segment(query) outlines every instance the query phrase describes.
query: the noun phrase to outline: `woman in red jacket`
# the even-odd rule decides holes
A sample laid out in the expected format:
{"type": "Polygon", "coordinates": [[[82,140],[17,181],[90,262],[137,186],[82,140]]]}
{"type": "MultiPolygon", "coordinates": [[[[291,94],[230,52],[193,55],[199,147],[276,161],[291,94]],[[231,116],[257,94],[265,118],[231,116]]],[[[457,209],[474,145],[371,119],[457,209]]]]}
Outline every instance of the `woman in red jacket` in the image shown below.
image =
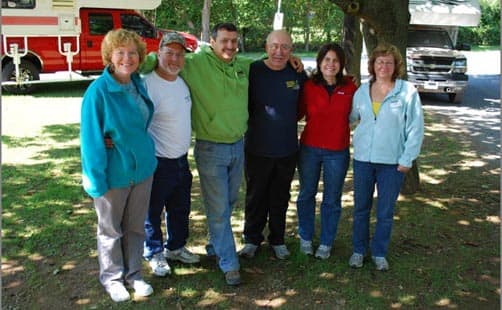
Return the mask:
{"type": "Polygon", "coordinates": [[[297,202],[300,242],[300,250],[307,255],[313,255],[312,241],[315,229],[315,211],[317,190],[322,168],[323,174],[323,197],[321,205],[321,225],[320,244],[315,253],[315,257],[323,259],[329,258],[332,245],[335,239],[338,224],[341,213],[341,198],[344,181],[349,164],[349,145],[350,139],[349,116],[352,104],[352,99],[357,87],[351,78],[344,76],[345,56],[343,49],[336,43],[328,43],[321,47],[317,56],[317,67],[312,76],[305,84],[299,111],[299,119],[306,118],[306,124],[302,133],[298,166],[300,182],[300,192],[297,202]]]}

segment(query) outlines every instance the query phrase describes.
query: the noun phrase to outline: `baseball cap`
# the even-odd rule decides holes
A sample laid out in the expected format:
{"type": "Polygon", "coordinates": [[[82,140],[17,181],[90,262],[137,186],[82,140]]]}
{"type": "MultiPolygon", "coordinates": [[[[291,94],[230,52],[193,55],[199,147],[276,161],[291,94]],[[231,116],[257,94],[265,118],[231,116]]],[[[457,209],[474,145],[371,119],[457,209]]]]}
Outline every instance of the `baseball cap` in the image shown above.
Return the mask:
{"type": "Polygon", "coordinates": [[[186,42],[183,36],[177,32],[173,31],[172,32],[168,32],[164,34],[160,42],[159,46],[160,48],[168,44],[173,43],[177,43],[181,45],[186,50],[188,50],[186,44],[186,42]]]}

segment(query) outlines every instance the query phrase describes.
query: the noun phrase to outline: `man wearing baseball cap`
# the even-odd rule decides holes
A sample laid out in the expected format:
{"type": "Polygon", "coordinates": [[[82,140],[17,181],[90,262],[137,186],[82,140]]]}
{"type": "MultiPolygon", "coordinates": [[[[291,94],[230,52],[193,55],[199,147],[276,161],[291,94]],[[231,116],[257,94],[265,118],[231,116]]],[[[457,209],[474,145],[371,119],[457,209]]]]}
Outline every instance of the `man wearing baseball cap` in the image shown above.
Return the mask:
{"type": "Polygon", "coordinates": [[[192,181],[187,155],[191,140],[191,108],[192,104],[190,92],[185,82],[178,74],[183,68],[185,63],[186,41],[177,31],[164,34],[157,52],[158,64],[155,70],[145,76],[144,80],[147,91],[154,104],[154,112],[149,131],[155,143],[158,165],[154,175],[149,208],[145,222],[145,232],[146,236],[143,256],[149,263],[153,273],[157,276],[165,276],[172,273],[166,259],[177,260],[186,263],[199,263],[199,256],[192,253],[185,247],[189,232],[190,196],[192,181]],[[161,227],[162,214],[165,209],[165,222],[167,235],[164,243],[161,227]]]}

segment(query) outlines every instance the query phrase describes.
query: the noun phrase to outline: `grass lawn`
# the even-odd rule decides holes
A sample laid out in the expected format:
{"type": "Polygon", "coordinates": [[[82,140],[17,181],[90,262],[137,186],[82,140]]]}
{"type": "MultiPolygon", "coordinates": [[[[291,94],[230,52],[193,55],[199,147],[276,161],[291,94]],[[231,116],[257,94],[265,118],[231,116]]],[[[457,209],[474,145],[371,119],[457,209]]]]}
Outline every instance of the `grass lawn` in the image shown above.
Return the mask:
{"type": "Polygon", "coordinates": [[[476,45],[477,46],[471,46],[471,50],[474,51],[500,51],[500,46],[478,45],[480,46],[476,45]]]}
{"type": "MultiPolygon", "coordinates": [[[[283,262],[275,259],[268,245],[263,245],[254,260],[241,259],[243,284],[236,288],[228,287],[214,261],[204,256],[207,228],[193,156],[189,156],[194,176],[189,248],[202,256],[201,263],[192,267],[172,262],[173,275],[163,278],[154,278],[144,263],[144,277],[153,285],[155,292],[150,298],[136,298],[119,306],[107,296],[98,281],[98,266],[96,248],[96,217],[91,199],[82,191],[79,144],[78,103],[86,85],[75,84],[63,91],[60,86],[49,86],[45,93],[32,96],[3,96],[2,111],[3,120],[2,155],[2,303],[4,309],[69,309],[73,308],[98,309],[189,309],[200,307],[215,309],[250,309],[261,308],[306,309],[420,309],[441,308],[476,309],[499,309],[500,297],[500,190],[500,161],[487,158],[474,149],[466,132],[456,125],[449,124],[430,112],[426,112],[426,134],[422,153],[419,159],[421,188],[417,194],[399,197],[389,255],[390,271],[378,273],[368,259],[362,269],[354,270],[347,266],[351,252],[352,175],[349,168],[343,199],[344,207],[331,259],[323,261],[299,254],[295,202],[298,191],[298,180],[294,179],[287,221],[286,242],[292,253],[291,258],[283,262]]],[[[244,212],[244,183],[233,216],[235,238],[240,249],[244,212]]]]}

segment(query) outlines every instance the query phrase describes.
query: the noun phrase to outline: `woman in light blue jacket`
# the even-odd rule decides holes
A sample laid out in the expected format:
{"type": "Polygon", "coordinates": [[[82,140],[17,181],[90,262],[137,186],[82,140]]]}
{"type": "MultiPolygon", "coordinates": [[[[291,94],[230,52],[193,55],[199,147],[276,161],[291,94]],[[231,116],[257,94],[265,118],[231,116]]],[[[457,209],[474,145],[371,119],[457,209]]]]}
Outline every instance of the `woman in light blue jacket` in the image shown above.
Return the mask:
{"type": "Polygon", "coordinates": [[[93,198],[98,220],[97,232],[98,257],[100,268],[99,279],[114,302],[127,301],[131,297],[123,284],[128,284],[135,292],[135,296],[147,296],[153,293],[152,287],[142,279],[141,272],[144,235],[144,222],[149,203],[152,179],[157,163],[154,144],[147,131],[153,112],[153,103],[149,98],[137,72],[140,63],[144,60],[146,53],[146,45],[136,33],[121,29],[109,31],[102,43],[102,58],[106,66],[101,76],[91,84],[84,95],[81,110],[81,153],[84,189],[93,198]],[[105,148],[105,136],[113,141],[113,148],[105,148]]]}
{"type": "Polygon", "coordinates": [[[354,157],[354,203],[353,226],[353,253],[348,264],[354,268],[362,268],[364,256],[369,248],[377,270],[383,271],[389,268],[386,258],[392,230],[394,209],[405,174],[410,170],[413,161],[419,154],[424,132],[423,113],[418,93],[412,84],[401,79],[405,71],[403,59],[396,46],[384,44],[376,47],[372,53],[368,62],[368,68],[371,78],[369,82],[362,85],[354,95],[352,111],[350,117],[352,122],[359,121],[353,135],[354,157]],[[369,228],[370,212],[372,207],[375,184],[378,194],[376,210],[376,226],[370,245],[369,228]]]}

